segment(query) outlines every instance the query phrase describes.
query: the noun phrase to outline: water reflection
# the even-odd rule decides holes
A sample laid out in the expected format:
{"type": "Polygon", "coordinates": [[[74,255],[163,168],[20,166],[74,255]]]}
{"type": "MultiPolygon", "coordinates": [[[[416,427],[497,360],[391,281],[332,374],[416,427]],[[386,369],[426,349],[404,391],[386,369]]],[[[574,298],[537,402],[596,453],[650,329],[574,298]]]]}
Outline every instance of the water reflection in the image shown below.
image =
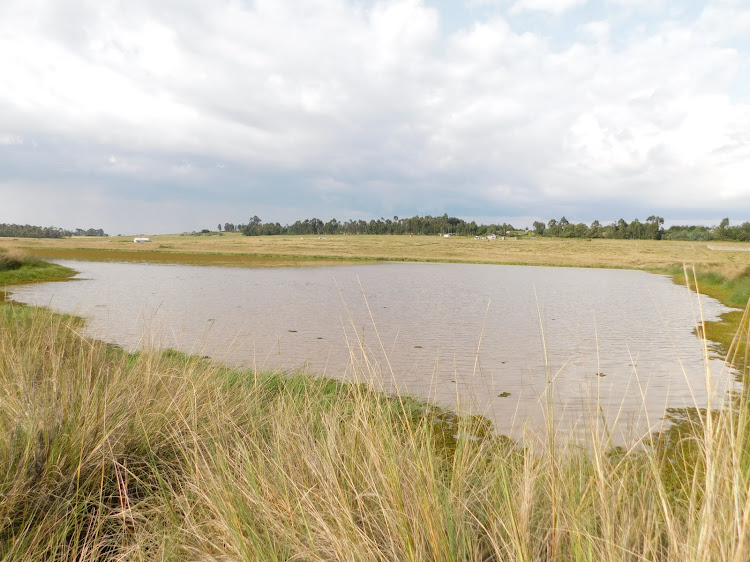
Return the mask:
{"type": "MultiPolygon", "coordinates": [[[[693,333],[697,320],[697,300],[683,287],[675,286],[668,278],[637,271],[450,264],[399,263],[311,268],[260,269],[63,261],[82,273],[78,282],[23,286],[13,289],[13,299],[87,316],[91,335],[132,348],[152,343],[259,369],[305,369],[346,380],[364,378],[388,390],[396,389],[490,416],[499,431],[517,436],[525,423],[542,426],[547,382],[550,378],[558,423],[565,425],[593,413],[618,424],[620,431],[640,431],[659,422],[666,407],[702,405],[706,402],[705,367],[700,341],[693,333]]],[[[701,297],[705,320],[714,320],[727,309],[713,299],[701,297]]],[[[709,362],[714,383],[723,388],[729,376],[720,360],[709,362]]]]}

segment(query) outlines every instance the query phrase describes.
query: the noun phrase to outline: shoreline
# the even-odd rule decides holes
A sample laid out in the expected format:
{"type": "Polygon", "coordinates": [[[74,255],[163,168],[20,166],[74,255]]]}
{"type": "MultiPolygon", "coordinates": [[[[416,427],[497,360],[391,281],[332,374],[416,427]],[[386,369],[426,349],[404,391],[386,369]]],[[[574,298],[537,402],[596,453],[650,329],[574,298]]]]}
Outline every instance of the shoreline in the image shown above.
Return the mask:
{"type": "MultiPolygon", "coordinates": [[[[603,264],[595,261],[579,263],[563,263],[558,259],[528,261],[519,258],[503,260],[476,259],[466,251],[466,243],[472,246],[475,240],[454,238],[378,236],[331,236],[339,242],[351,240],[366,246],[360,249],[368,254],[357,256],[336,254],[329,250],[323,253],[279,253],[291,243],[297,243],[297,237],[250,237],[230,235],[231,243],[255,243],[260,238],[268,238],[277,246],[274,252],[257,253],[233,251],[212,251],[209,245],[201,251],[162,247],[114,248],[110,246],[113,240],[132,244],[130,237],[108,238],[104,241],[85,238],[55,240],[55,246],[49,246],[47,239],[13,239],[12,247],[38,258],[133,263],[154,263],[201,266],[236,267],[305,267],[376,264],[388,261],[401,262],[526,266],[533,267],[559,267],[638,270],[668,276],[676,285],[689,285],[690,290],[715,298],[724,305],[736,309],[726,313],[717,322],[706,322],[704,330],[706,339],[714,343],[724,358],[733,357],[732,365],[741,372],[743,381],[750,374],[750,362],[747,358],[748,343],[735,336],[743,331],[743,312],[750,298],[750,254],[737,250],[737,243],[727,246],[734,252],[740,252],[747,263],[736,277],[728,277],[725,273],[705,268],[710,265],[706,263],[695,265],[694,278],[686,279],[684,265],[656,266],[628,263],[603,264]],[[463,249],[451,258],[422,255],[407,257],[378,255],[378,243],[391,242],[397,238],[408,241],[416,251],[425,244],[452,247],[455,241],[463,243],[463,249]],[[82,240],[87,242],[89,247],[79,247],[82,240]],[[94,242],[101,247],[90,247],[94,242]]],[[[572,245],[585,248],[592,242],[602,243],[624,252],[638,250],[644,241],[573,240],[572,245]]],[[[63,281],[76,274],[62,271],[28,282],[63,281]]],[[[652,249],[662,243],[665,255],[672,244],[684,247],[685,243],[657,241],[647,245],[652,249]]],[[[155,241],[191,238],[202,238],[193,236],[158,235],[151,238],[155,241]]],[[[552,248],[572,246],[570,239],[549,240],[552,248]]],[[[738,258],[728,251],[722,255],[730,257],[723,264],[736,262],[738,258]]],[[[491,242],[479,241],[484,244],[515,244],[520,241],[491,242]]],[[[20,279],[11,283],[0,282],[0,286],[27,282],[20,279]]],[[[311,238],[312,244],[329,241],[327,237],[322,240],[311,238]]],[[[521,244],[533,244],[537,239],[521,240],[521,244]]],[[[206,238],[213,242],[218,236],[206,238]]],[[[0,238],[0,250],[4,241],[0,238]]]]}
{"type": "Polygon", "coordinates": [[[115,252],[134,260],[138,254],[145,260],[185,263],[226,259],[229,264],[244,260],[273,259],[351,261],[407,261],[473,263],[508,265],[531,265],[665,270],[681,268],[683,264],[694,265],[699,272],[714,271],[727,278],[736,277],[750,266],[750,252],[737,250],[730,244],[725,251],[711,251],[706,243],[689,242],[592,239],[520,238],[516,240],[492,241],[455,237],[447,238],[426,236],[362,235],[353,236],[337,235],[317,238],[286,236],[267,236],[257,237],[223,233],[214,236],[154,235],[149,243],[135,244],[130,237],[50,239],[0,239],[0,247],[16,248],[45,257],[74,257],[78,251],[83,258],[105,259],[106,252],[115,252]]]}

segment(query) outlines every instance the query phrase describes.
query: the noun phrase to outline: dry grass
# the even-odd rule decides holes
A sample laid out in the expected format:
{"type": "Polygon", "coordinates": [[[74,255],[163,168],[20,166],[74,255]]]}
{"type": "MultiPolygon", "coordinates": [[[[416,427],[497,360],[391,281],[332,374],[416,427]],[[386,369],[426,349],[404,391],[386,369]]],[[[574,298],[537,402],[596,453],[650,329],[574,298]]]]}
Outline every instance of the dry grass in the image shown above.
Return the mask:
{"type": "Polygon", "coordinates": [[[22,251],[16,248],[10,248],[8,249],[0,247],[0,272],[12,271],[17,270],[25,266],[42,264],[41,260],[29,256],[28,253],[22,251]]]}
{"type": "MultiPolygon", "coordinates": [[[[335,260],[361,260],[366,259],[432,261],[647,269],[652,270],[678,268],[684,264],[693,265],[700,271],[713,271],[727,278],[733,278],[750,266],[750,252],[738,250],[722,251],[709,249],[709,244],[697,242],[524,238],[492,241],[432,236],[328,236],[323,239],[313,236],[278,236],[248,237],[232,233],[220,235],[201,236],[163,235],[151,236],[152,243],[134,245],[131,237],[111,238],[76,238],[55,240],[9,239],[0,240],[0,246],[24,247],[39,257],[78,257],[82,259],[127,259],[220,265],[248,265],[251,256],[257,258],[285,256],[295,262],[300,262],[299,258],[331,258],[335,260]],[[94,252],[69,252],[84,249],[98,251],[94,252]],[[104,255],[115,250],[118,257],[104,255]]],[[[738,245],[713,242],[712,247],[734,247],[738,245]]],[[[274,263],[261,261],[260,266],[274,263]]]]}
{"type": "Polygon", "coordinates": [[[745,560],[750,558],[750,453],[745,400],[710,417],[697,413],[662,440],[645,439],[628,450],[612,448],[594,426],[587,451],[528,434],[524,449],[488,432],[480,418],[456,418],[408,399],[388,399],[364,385],[350,385],[306,377],[228,371],[205,361],[170,352],[131,354],[79,336],[80,320],[13,304],[0,305],[0,560],[148,560],[465,561],[662,560],[666,561],[745,560]]]}

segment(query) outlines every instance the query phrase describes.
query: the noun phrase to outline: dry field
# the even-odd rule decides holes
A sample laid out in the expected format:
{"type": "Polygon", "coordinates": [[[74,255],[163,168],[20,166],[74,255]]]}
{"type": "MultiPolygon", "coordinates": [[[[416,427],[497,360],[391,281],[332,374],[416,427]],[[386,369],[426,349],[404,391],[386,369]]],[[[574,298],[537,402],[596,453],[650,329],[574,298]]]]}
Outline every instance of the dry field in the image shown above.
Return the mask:
{"type": "Polygon", "coordinates": [[[276,236],[248,237],[231,232],[218,235],[154,235],[150,243],[134,244],[132,237],[48,239],[0,239],[0,247],[20,247],[39,257],[115,261],[140,261],[221,265],[305,265],[309,258],[316,258],[313,264],[338,263],[342,260],[361,260],[430,261],[644,269],[663,270],[686,264],[702,272],[712,271],[731,279],[750,267],[750,246],[735,243],[701,242],[524,238],[493,241],[432,236],[276,236]]]}

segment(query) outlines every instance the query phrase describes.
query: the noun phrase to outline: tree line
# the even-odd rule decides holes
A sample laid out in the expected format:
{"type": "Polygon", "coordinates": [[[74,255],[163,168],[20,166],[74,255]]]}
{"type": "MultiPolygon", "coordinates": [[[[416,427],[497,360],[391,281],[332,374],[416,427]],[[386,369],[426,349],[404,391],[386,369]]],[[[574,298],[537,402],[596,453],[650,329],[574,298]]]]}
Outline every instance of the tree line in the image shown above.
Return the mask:
{"type": "MultiPolygon", "coordinates": [[[[397,217],[366,220],[360,219],[341,222],[334,218],[326,222],[316,218],[295,221],[292,225],[282,225],[278,223],[263,223],[259,217],[253,216],[247,224],[224,223],[223,228],[225,232],[241,232],[247,236],[276,235],[282,234],[291,235],[380,234],[403,235],[435,235],[449,233],[461,236],[478,236],[487,234],[514,231],[514,227],[508,223],[482,225],[473,221],[467,222],[462,219],[445,214],[438,217],[428,215],[421,217],[401,218],[397,217]]],[[[219,225],[219,231],[223,226],[219,225]]]]}
{"type": "Polygon", "coordinates": [[[7,224],[3,223],[0,226],[0,237],[33,238],[59,238],[75,236],[109,236],[101,229],[95,229],[91,228],[86,230],[79,228],[72,230],[68,230],[56,227],[45,227],[30,225],[7,224]]]}
{"type": "Polygon", "coordinates": [[[601,238],[624,239],[662,239],[665,232],[663,228],[664,221],[662,217],[651,215],[642,223],[637,217],[630,223],[621,218],[617,221],[607,225],[602,225],[599,220],[594,220],[589,226],[584,223],[571,223],[563,216],[559,221],[553,218],[546,223],[539,221],[533,222],[533,233],[540,236],[567,238],[601,238]]]}
{"type": "Polygon", "coordinates": [[[545,236],[569,238],[599,238],[622,239],[637,239],[705,241],[720,240],[743,241],[750,241],[750,222],[745,222],[736,226],[729,226],[729,218],[724,218],[718,226],[708,227],[700,225],[673,225],[666,229],[663,228],[664,221],[662,217],[651,215],[643,222],[636,218],[629,223],[623,219],[603,226],[597,219],[589,225],[582,223],[572,224],[563,216],[559,221],[552,219],[546,223],[538,221],[533,223],[533,233],[540,236],[545,236]]]}
{"type": "Polygon", "coordinates": [[[436,235],[449,233],[460,236],[485,236],[491,234],[501,235],[520,232],[531,236],[569,238],[581,238],[694,240],[699,241],[721,240],[750,241],[750,221],[737,226],[730,226],[728,218],[723,219],[718,226],[711,227],[690,225],[672,226],[664,230],[664,218],[652,214],[643,221],[637,218],[628,223],[624,218],[606,225],[595,219],[591,224],[569,222],[564,216],[558,220],[553,218],[546,222],[535,221],[531,227],[520,230],[508,223],[482,224],[445,215],[435,217],[431,216],[404,218],[399,217],[364,220],[350,220],[341,222],[334,218],[327,222],[314,218],[296,221],[292,224],[264,223],[258,216],[254,216],[245,224],[226,223],[218,226],[218,231],[239,232],[249,236],[276,235],[326,235],[347,234],[436,235]]]}

